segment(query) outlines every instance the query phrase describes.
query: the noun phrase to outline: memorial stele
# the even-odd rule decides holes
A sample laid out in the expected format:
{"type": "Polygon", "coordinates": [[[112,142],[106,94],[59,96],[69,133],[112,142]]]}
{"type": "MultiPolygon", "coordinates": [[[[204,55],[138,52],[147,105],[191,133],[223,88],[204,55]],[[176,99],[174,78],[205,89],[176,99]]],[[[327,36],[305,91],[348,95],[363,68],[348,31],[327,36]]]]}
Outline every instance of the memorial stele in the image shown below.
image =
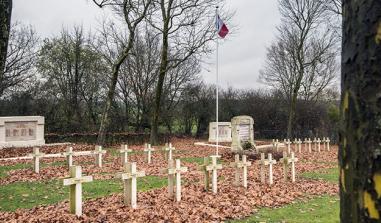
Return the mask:
{"type": "MultiPolygon", "coordinates": [[[[219,142],[232,142],[232,137],[231,122],[220,122],[218,123],[219,129],[218,127],[219,133],[219,142]]],[[[210,122],[209,125],[209,142],[216,142],[217,136],[217,123],[215,122],[210,122]]]]}
{"type": "Polygon", "coordinates": [[[0,117],[0,148],[13,147],[27,147],[40,146],[45,144],[44,135],[44,127],[45,121],[44,117],[40,116],[15,116],[11,117],[0,117]]]}
{"type": "Polygon", "coordinates": [[[232,118],[231,122],[232,128],[232,146],[231,146],[233,151],[240,150],[242,150],[242,144],[246,142],[250,142],[253,146],[254,144],[254,120],[252,117],[248,116],[238,116],[233,118],[232,118]]]}

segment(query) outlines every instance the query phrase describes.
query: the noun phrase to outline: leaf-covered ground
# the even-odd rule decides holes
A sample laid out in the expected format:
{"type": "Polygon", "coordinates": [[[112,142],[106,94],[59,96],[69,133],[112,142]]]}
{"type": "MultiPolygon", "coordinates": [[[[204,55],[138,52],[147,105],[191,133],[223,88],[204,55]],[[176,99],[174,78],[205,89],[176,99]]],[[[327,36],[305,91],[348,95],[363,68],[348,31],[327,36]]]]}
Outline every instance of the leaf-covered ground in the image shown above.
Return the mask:
{"type": "MultiPolygon", "coordinates": [[[[96,181],[84,184],[84,214],[80,219],[68,213],[68,188],[62,186],[62,178],[69,176],[64,158],[43,159],[40,174],[33,174],[31,160],[7,161],[0,161],[0,222],[49,222],[53,221],[64,222],[189,222],[215,222],[246,217],[251,215],[261,208],[266,207],[279,207],[299,200],[312,198],[317,195],[337,195],[338,187],[333,176],[330,182],[323,179],[317,174],[324,174],[324,170],[331,169],[337,167],[337,148],[333,146],[331,152],[323,151],[319,153],[315,152],[311,154],[307,152],[295,153],[299,160],[296,166],[298,178],[296,183],[283,183],[282,166],[278,163],[274,168],[274,185],[261,184],[259,178],[259,165],[257,161],[252,161],[253,165],[249,168],[249,182],[248,189],[233,186],[234,172],[228,165],[232,160],[227,149],[221,149],[223,170],[219,171],[219,190],[217,196],[203,190],[203,174],[197,169],[203,157],[214,154],[214,148],[194,146],[195,139],[177,139],[172,142],[177,149],[173,157],[182,159],[182,165],[188,166],[188,172],[183,175],[183,200],[177,204],[167,197],[165,175],[159,171],[167,166],[161,147],[156,147],[152,160],[153,164],[147,164],[143,146],[130,146],[135,152],[129,155],[129,161],[137,162],[138,170],[143,170],[151,177],[139,179],[138,208],[134,210],[123,205],[122,198],[122,184],[114,175],[122,170],[121,163],[118,151],[119,147],[106,148],[108,152],[105,157],[103,169],[96,167],[94,157],[86,156],[74,158],[74,164],[83,166],[84,175],[92,175],[96,181]]],[[[33,151],[29,147],[20,149],[6,149],[0,151],[0,158],[23,156],[33,151]]],[[[41,148],[41,152],[48,153],[63,152],[67,146],[41,148]]],[[[94,145],[72,145],[75,151],[93,150],[94,145]]]]}

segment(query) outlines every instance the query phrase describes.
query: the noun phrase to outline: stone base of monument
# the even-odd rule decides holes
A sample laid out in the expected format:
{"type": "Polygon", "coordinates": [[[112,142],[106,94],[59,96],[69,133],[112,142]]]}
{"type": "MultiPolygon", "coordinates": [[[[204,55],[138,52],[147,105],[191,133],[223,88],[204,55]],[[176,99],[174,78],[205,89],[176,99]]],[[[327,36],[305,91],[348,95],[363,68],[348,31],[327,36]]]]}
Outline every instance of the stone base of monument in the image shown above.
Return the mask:
{"type": "Polygon", "coordinates": [[[27,147],[40,146],[45,145],[44,134],[44,125],[45,121],[43,116],[14,116],[12,117],[0,117],[0,148],[17,147],[27,147]]]}

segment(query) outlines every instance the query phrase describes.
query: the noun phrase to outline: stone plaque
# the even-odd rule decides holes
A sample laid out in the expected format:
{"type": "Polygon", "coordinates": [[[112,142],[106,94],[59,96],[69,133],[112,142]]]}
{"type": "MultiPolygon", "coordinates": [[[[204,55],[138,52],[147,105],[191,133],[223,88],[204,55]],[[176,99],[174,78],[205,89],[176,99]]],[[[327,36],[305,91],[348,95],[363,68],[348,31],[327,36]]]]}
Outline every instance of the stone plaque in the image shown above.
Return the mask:
{"type": "Polygon", "coordinates": [[[233,118],[231,122],[232,126],[232,150],[241,150],[242,148],[242,144],[246,142],[249,142],[254,145],[254,121],[252,117],[248,116],[238,116],[233,118]]]}
{"type": "Polygon", "coordinates": [[[40,146],[45,144],[44,135],[44,117],[38,116],[15,116],[11,117],[0,117],[0,148],[11,147],[23,147],[40,146]]]}
{"type": "Polygon", "coordinates": [[[34,140],[36,139],[36,135],[37,121],[33,121],[35,122],[5,122],[5,127],[6,135],[5,140],[6,142],[19,141],[23,141],[34,140]]]}
{"type": "MultiPolygon", "coordinates": [[[[219,142],[230,142],[232,141],[231,134],[231,123],[229,122],[219,122],[219,129],[218,127],[219,133],[219,142]]],[[[217,126],[216,122],[211,122],[209,125],[209,142],[216,142],[217,136],[217,126]]]]}

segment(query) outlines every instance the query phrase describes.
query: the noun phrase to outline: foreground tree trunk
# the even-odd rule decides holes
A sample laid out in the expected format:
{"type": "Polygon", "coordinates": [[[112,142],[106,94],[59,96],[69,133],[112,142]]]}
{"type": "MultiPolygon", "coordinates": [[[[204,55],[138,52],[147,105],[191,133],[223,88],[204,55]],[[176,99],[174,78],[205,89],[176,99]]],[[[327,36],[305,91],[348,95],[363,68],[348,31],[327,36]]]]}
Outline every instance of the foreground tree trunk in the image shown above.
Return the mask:
{"type": "MultiPolygon", "coordinates": [[[[0,84],[2,80],[4,73],[7,54],[8,43],[10,31],[11,18],[12,10],[12,0],[0,0],[0,84]]],[[[0,97],[1,97],[3,89],[0,85],[0,97]]]]}
{"type": "Polygon", "coordinates": [[[381,93],[381,0],[348,0],[343,2],[343,42],[342,65],[342,91],[341,114],[340,145],[339,154],[340,174],[341,222],[381,222],[381,216],[381,93]]]}

